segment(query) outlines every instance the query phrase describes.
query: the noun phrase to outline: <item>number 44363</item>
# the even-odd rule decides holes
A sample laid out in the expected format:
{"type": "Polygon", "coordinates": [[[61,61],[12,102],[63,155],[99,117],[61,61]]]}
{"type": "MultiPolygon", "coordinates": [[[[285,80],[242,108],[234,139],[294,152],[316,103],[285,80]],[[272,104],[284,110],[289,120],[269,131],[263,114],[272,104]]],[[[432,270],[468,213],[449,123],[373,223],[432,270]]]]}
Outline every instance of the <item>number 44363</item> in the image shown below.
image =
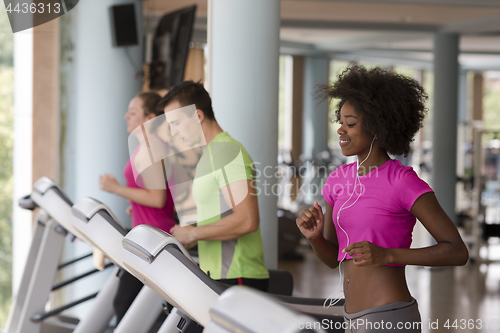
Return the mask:
{"type": "Polygon", "coordinates": [[[489,321],[485,321],[481,319],[475,319],[477,320],[471,319],[468,320],[464,319],[456,319],[452,321],[448,319],[443,326],[448,329],[459,329],[463,330],[468,329],[477,329],[500,328],[498,320],[489,321]]]}
{"type": "Polygon", "coordinates": [[[17,3],[12,9],[12,5],[10,2],[6,8],[6,11],[9,13],[15,12],[16,13],[25,13],[23,14],[29,13],[33,14],[38,13],[60,13],[61,9],[60,3],[55,3],[51,5],[51,3],[46,4],[42,3],[17,3]]]}

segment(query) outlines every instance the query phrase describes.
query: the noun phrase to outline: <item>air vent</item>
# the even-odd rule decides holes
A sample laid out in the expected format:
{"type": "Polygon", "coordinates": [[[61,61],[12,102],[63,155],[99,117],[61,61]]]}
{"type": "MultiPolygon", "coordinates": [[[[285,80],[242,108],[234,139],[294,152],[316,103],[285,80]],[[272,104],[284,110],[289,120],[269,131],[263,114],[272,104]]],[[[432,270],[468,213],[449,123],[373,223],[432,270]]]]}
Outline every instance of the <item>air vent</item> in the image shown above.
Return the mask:
{"type": "Polygon", "coordinates": [[[187,322],[184,317],[183,319],[182,316],[177,325],[177,329],[178,328],[180,332],[183,332],[187,322]]]}

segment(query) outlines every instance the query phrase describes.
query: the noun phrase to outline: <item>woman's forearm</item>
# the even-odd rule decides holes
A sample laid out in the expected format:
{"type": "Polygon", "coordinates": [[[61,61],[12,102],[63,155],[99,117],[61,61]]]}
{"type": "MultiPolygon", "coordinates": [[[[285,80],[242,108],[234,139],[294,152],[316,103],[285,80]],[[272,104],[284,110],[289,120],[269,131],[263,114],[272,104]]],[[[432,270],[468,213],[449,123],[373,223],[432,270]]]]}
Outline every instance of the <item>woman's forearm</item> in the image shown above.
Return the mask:
{"type": "Polygon", "coordinates": [[[433,192],[429,192],[420,196],[414,203],[410,211],[422,224],[438,243],[428,247],[416,249],[391,249],[388,252],[390,260],[397,264],[403,264],[429,266],[441,266],[462,265],[466,264],[468,257],[468,251],[456,227],[446,213],[442,208],[433,192]]]}
{"type": "Polygon", "coordinates": [[[161,208],[165,205],[166,199],[166,190],[154,190],[134,188],[129,187],[121,185],[118,185],[114,191],[114,193],[138,204],[145,206],[156,208],[161,208]]]}
{"type": "Polygon", "coordinates": [[[319,234],[316,238],[312,239],[308,239],[317,257],[330,268],[335,268],[339,266],[338,257],[338,247],[330,241],[326,240],[322,234],[319,234]]]}
{"type": "Polygon", "coordinates": [[[415,249],[404,249],[394,248],[388,249],[388,259],[390,264],[412,265],[427,266],[458,266],[465,265],[467,262],[469,257],[467,248],[463,245],[459,244],[454,244],[450,242],[441,242],[439,243],[428,247],[415,249]]]}

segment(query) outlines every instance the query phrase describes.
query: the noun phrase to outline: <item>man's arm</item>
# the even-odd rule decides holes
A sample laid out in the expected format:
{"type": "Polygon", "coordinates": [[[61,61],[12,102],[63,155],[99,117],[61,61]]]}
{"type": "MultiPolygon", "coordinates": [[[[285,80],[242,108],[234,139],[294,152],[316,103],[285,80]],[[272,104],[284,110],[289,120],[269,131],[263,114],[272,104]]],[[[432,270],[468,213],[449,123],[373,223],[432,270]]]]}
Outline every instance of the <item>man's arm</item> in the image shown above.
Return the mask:
{"type": "Polygon", "coordinates": [[[227,216],[212,224],[198,227],[183,227],[175,226],[172,230],[172,235],[185,245],[199,240],[218,241],[230,240],[239,238],[249,233],[257,231],[260,223],[259,217],[258,202],[256,192],[251,180],[240,180],[232,183],[222,189],[223,196],[229,207],[232,207],[232,214],[227,216]]]}

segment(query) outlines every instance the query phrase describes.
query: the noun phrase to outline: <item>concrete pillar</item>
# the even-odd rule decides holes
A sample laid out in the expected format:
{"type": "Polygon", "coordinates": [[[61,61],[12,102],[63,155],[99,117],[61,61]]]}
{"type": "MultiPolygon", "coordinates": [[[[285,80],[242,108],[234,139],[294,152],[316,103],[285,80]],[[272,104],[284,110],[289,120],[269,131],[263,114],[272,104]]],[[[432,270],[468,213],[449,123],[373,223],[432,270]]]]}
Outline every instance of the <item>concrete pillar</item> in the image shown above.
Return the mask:
{"type": "MultiPolygon", "coordinates": [[[[303,126],[304,92],[304,56],[293,56],[292,60],[291,95],[291,106],[292,110],[291,125],[291,156],[293,161],[298,161],[303,151],[303,126]]],[[[301,184],[301,177],[295,174],[291,180],[291,200],[295,200],[299,192],[301,184]]]]}
{"type": "MultiPolygon", "coordinates": [[[[135,70],[127,59],[127,55],[123,47],[113,47],[109,9],[113,5],[131,3],[127,0],[100,0],[102,1],[82,2],[75,8],[77,10],[75,52],[75,110],[76,116],[75,139],[75,199],[77,200],[85,196],[92,196],[107,204],[124,224],[130,225],[130,219],[125,212],[127,203],[125,199],[100,190],[98,181],[101,174],[109,173],[115,176],[121,184],[125,183],[123,171],[128,159],[128,135],[124,118],[129,102],[140,91],[141,81],[134,78],[135,70]]],[[[135,2],[139,42],[142,42],[142,10],[140,2],[135,2]]],[[[135,64],[139,64],[143,61],[141,45],[128,47],[135,64]]]]}
{"type": "Polygon", "coordinates": [[[280,69],[279,67],[280,102],[279,119],[280,127],[280,131],[283,138],[280,137],[278,141],[283,140],[281,144],[279,142],[279,149],[284,149],[284,151],[290,153],[290,158],[292,158],[293,138],[293,102],[294,94],[293,90],[294,86],[294,57],[290,55],[280,55],[279,59],[280,69]],[[283,106],[280,105],[283,101],[283,106]]]}
{"type": "Polygon", "coordinates": [[[261,232],[264,244],[265,260],[268,267],[273,269],[277,267],[277,196],[272,194],[272,187],[276,182],[278,126],[279,58],[280,1],[276,0],[209,0],[208,7],[209,66],[210,80],[209,84],[215,116],[222,128],[243,144],[256,164],[258,172],[259,207],[261,223],[261,232]]]}
{"type": "Polygon", "coordinates": [[[460,71],[459,76],[459,84],[458,107],[458,121],[457,144],[457,175],[462,178],[465,174],[465,155],[464,146],[467,141],[467,106],[468,102],[467,85],[467,71],[460,71]]]}
{"type": "Polygon", "coordinates": [[[455,210],[456,192],[457,139],[458,91],[458,71],[459,37],[457,34],[437,33],[434,38],[434,104],[433,127],[433,155],[432,178],[432,186],[441,205],[452,221],[457,222],[455,210]]]}
{"type": "MultiPolygon", "coordinates": [[[[61,21],[61,60],[60,69],[61,91],[60,105],[61,113],[61,179],[65,190],[74,202],[84,197],[89,196],[97,199],[108,205],[125,227],[130,227],[130,217],[124,212],[128,204],[124,198],[99,190],[99,175],[106,173],[114,175],[121,184],[125,184],[123,171],[128,159],[128,135],[124,118],[130,100],[140,91],[141,80],[133,78],[137,69],[128,61],[126,52],[123,47],[113,47],[109,7],[113,5],[130,3],[129,0],[80,1],[72,11],[65,15],[61,21]]],[[[69,299],[77,299],[99,289],[106,280],[110,270],[72,284],[69,299]]],[[[134,0],[139,43],[142,43],[142,3],[134,0]]],[[[142,64],[142,46],[138,45],[127,48],[136,66],[142,64]]],[[[77,242],[64,256],[71,257],[88,252],[90,248],[77,242]]],[[[86,261],[73,269],[73,274],[79,273],[92,267],[92,262],[86,261]]],[[[82,316],[89,310],[90,302],[71,311],[76,315],[82,316]]]]}
{"type": "Polygon", "coordinates": [[[303,135],[303,120],[304,98],[304,56],[293,56],[292,83],[292,145],[291,154],[294,161],[298,160],[302,153],[303,135]]]}
{"type": "Polygon", "coordinates": [[[483,108],[484,86],[484,78],[482,73],[474,73],[473,80],[473,94],[472,117],[472,121],[483,121],[483,108]]]}
{"type": "Polygon", "coordinates": [[[318,153],[329,148],[327,143],[328,137],[328,108],[327,101],[318,101],[315,97],[315,93],[319,85],[328,83],[329,75],[329,59],[322,57],[306,57],[304,65],[304,86],[303,129],[303,152],[308,158],[312,158],[318,153]]]}
{"type": "Polygon", "coordinates": [[[458,122],[459,124],[463,123],[467,123],[469,121],[468,116],[468,101],[469,99],[468,92],[467,71],[460,71],[458,78],[459,91],[458,98],[458,122]]]}

